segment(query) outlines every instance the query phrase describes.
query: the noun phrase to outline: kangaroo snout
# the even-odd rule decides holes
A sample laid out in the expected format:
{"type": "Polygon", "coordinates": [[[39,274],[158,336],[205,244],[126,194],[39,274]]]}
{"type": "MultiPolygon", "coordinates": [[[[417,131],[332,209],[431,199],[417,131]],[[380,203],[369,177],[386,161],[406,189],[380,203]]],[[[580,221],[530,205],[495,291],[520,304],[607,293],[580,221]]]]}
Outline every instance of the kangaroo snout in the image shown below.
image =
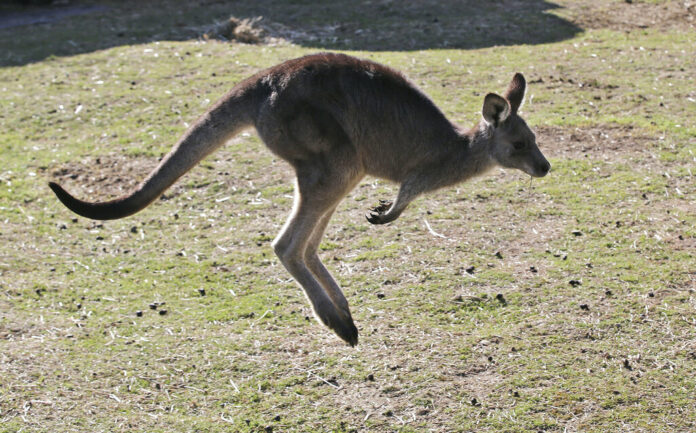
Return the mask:
{"type": "Polygon", "coordinates": [[[547,175],[551,168],[551,167],[550,163],[546,160],[545,161],[537,166],[535,172],[536,172],[534,176],[537,177],[543,177],[547,175]]]}
{"type": "Polygon", "coordinates": [[[516,168],[531,176],[540,178],[546,176],[549,172],[551,168],[550,164],[543,155],[540,151],[539,153],[532,158],[529,158],[521,162],[520,165],[512,165],[516,168]]]}

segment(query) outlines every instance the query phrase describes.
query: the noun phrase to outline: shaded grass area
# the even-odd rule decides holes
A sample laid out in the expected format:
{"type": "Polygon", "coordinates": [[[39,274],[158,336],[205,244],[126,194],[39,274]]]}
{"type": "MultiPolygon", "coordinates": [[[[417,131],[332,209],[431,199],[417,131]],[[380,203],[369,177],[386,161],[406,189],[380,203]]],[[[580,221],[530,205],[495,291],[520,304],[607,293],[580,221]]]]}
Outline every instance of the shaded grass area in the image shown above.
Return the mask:
{"type": "MultiPolygon", "coordinates": [[[[217,22],[221,22],[231,15],[241,18],[261,19],[260,25],[269,37],[279,37],[306,48],[321,49],[410,51],[416,49],[453,48],[465,49],[524,43],[535,44],[565,40],[579,33],[581,29],[568,20],[552,13],[559,5],[543,0],[527,0],[523,6],[514,0],[481,3],[470,0],[409,0],[397,2],[389,0],[362,0],[348,3],[338,0],[323,1],[320,8],[308,1],[260,0],[254,2],[206,0],[191,1],[169,0],[164,8],[159,2],[110,1],[98,2],[102,10],[98,13],[65,18],[60,21],[50,21],[51,13],[42,14],[37,11],[53,10],[56,18],[67,9],[88,8],[94,4],[85,0],[66,7],[22,9],[28,15],[44,15],[50,20],[35,31],[21,32],[23,50],[14,49],[11,38],[0,42],[0,65],[19,65],[42,60],[48,57],[81,54],[114,47],[161,41],[181,41],[199,37],[217,22]],[[50,33],[51,43],[46,44],[46,32],[50,33]]],[[[19,9],[15,6],[0,5],[0,12],[16,18],[19,9]]],[[[10,34],[15,28],[3,30],[0,17],[0,32],[10,34]]]]}
{"type": "MultiPolygon", "coordinates": [[[[322,245],[322,256],[346,292],[362,338],[356,350],[347,347],[313,320],[304,297],[274,257],[270,245],[292,203],[291,172],[252,135],[239,136],[190,173],[150,208],[129,219],[100,223],[73,217],[56,201],[44,183],[57,178],[79,196],[105,199],[122,193],[138,182],[194,119],[237,81],[262,68],[315,50],[296,44],[254,46],[190,40],[149,42],[50,58],[0,70],[0,150],[3,162],[0,179],[0,431],[459,431],[522,432],[553,431],[689,431],[695,428],[696,359],[694,165],[694,32],[600,28],[549,44],[394,52],[351,52],[402,69],[453,118],[468,126],[478,119],[481,100],[488,91],[502,91],[515,70],[523,71],[531,84],[524,111],[554,169],[549,176],[531,183],[519,173],[495,171],[483,178],[417,200],[397,222],[382,228],[368,225],[363,211],[397,191],[395,185],[368,178],[342,203],[322,245]]],[[[49,41],[72,29],[68,20],[26,40],[49,41]]],[[[9,56],[25,56],[19,48],[8,49],[9,56]]],[[[570,9],[557,12],[572,21],[570,9]]]]}

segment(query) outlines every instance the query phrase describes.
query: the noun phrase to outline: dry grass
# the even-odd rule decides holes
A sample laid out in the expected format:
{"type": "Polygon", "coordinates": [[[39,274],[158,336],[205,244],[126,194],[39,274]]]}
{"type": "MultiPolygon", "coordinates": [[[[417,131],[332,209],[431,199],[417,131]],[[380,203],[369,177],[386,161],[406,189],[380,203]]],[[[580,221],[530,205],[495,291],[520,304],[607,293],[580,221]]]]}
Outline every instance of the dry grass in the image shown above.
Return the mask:
{"type": "MultiPolygon", "coordinates": [[[[328,230],[320,253],[345,290],[360,331],[360,346],[350,349],[313,320],[306,300],[273,256],[270,244],[291,206],[291,172],[252,136],[239,136],[182,179],[162,199],[132,219],[99,223],[72,217],[50,194],[44,181],[55,178],[81,197],[106,199],[119,195],[142,179],[193,119],[236,81],[278,61],[335,45],[362,47],[443,47],[445,36],[456,46],[458,12],[474,3],[360,2],[361,17],[331,2],[322,10],[281,2],[233,5],[181,3],[137,18],[114,2],[114,39],[100,52],[109,27],[99,18],[80,17],[81,29],[99,28],[73,54],[44,60],[36,45],[58,52],[69,23],[44,27],[43,39],[25,39],[21,50],[1,41],[13,66],[0,69],[0,150],[4,162],[0,181],[0,432],[39,431],[296,431],[665,432],[694,430],[696,293],[693,166],[696,143],[693,126],[693,31],[684,25],[637,28],[600,20],[605,2],[564,3],[552,12],[571,20],[563,24],[536,14],[550,5],[503,0],[480,12],[484,22],[514,10],[526,19],[512,22],[512,35],[535,33],[525,44],[484,36],[466,49],[358,53],[406,71],[454,118],[477,118],[483,93],[502,90],[513,69],[526,72],[532,97],[523,108],[554,168],[549,177],[532,181],[517,172],[495,170],[486,177],[418,199],[394,224],[376,228],[364,221],[365,210],[397,193],[394,185],[368,178],[342,203],[328,230]],[[129,42],[127,22],[152,19],[155,36],[179,20],[203,21],[194,12],[264,17],[296,31],[294,43],[250,45],[199,40],[201,22],[192,23],[191,40],[147,42],[147,35],[129,42]],[[557,26],[564,38],[538,37],[538,23],[557,26]],[[443,38],[426,36],[439,25],[443,38]],[[566,32],[581,23],[586,34],[566,32]],[[595,14],[594,27],[582,21],[595,14]]],[[[634,7],[646,15],[684,3],[611,3],[619,16],[634,7]]]]}
{"type": "Polygon", "coordinates": [[[263,29],[259,28],[258,24],[262,17],[250,19],[240,19],[231,17],[215,26],[203,35],[203,39],[219,39],[227,41],[236,41],[244,43],[255,44],[263,42],[263,29]]]}

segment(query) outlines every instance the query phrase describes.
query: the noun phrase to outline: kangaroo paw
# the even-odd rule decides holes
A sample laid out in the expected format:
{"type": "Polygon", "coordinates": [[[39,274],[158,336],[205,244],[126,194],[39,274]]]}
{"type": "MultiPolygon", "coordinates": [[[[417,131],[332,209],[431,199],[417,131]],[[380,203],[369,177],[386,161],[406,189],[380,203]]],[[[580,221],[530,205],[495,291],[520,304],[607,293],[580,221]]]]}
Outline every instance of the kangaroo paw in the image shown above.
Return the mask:
{"type": "Polygon", "coordinates": [[[389,218],[389,214],[386,212],[392,207],[392,202],[385,200],[380,200],[379,205],[371,209],[369,213],[366,215],[366,219],[372,224],[383,224],[389,222],[393,220],[393,218],[389,218]]]}

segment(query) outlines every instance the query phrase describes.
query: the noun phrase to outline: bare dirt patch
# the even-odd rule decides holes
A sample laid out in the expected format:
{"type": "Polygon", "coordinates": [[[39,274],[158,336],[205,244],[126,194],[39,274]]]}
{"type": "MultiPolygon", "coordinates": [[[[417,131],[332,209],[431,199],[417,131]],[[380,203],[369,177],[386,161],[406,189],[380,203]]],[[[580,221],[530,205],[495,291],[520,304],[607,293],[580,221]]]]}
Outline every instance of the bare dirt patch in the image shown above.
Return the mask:
{"type": "Polygon", "coordinates": [[[618,30],[628,30],[652,28],[657,29],[694,29],[696,25],[696,1],[670,1],[655,3],[640,1],[622,1],[582,0],[580,1],[567,1],[562,4],[567,8],[572,22],[585,29],[597,29],[608,28],[618,30]]]}
{"type": "Polygon", "coordinates": [[[109,154],[104,156],[86,158],[82,160],[69,162],[53,169],[50,173],[52,180],[76,192],[80,190],[96,199],[102,200],[122,195],[129,191],[145,178],[150,171],[158,164],[154,158],[134,157],[115,154],[109,154]]]}
{"type": "Polygon", "coordinates": [[[541,127],[536,129],[537,141],[542,149],[555,158],[573,159],[590,157],[594,159],[609,161],[625,161],[629,155],[644,157],[647,163],[656,163],[656,158],[653,157],[656,147],[657,138],[646,134],[630,126],[609,125],[580,128],[541,127]]]}

